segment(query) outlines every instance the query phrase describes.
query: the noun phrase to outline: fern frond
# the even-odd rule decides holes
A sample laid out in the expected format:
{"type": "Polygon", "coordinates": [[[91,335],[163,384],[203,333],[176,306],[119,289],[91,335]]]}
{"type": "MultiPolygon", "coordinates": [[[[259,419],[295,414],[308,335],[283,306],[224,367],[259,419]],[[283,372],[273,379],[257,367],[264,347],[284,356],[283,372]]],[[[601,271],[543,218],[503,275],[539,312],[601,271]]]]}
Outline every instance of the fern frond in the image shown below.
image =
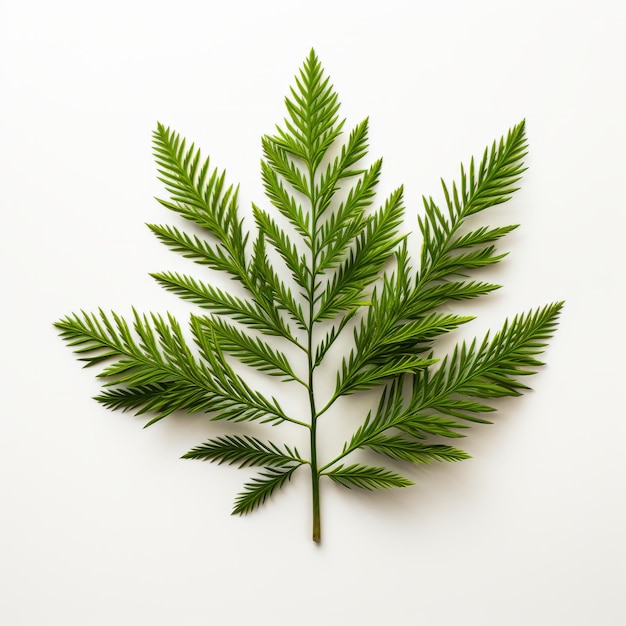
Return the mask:
{"type": "MultiPolygon", "coordinates": [[[[406,280],[385,280],[378,297],[374,297],[368,314],[355,335],[355,349],[352,355],[352,372],[375,360],[377,354],[396,356],[397,352],[385,349],[389,337],[395,335],[409,335],[433,314],[433,310],[449,301],[477,297],[498,289],[497,285],[468,281],[450,280],[457,276],[464,276],[472,270],[496,263],[507,255],[497,253],[493,243],[516,227],[509,226],[492,229],[482,227],[465,234],[458,234],[467,216],[504,201],[512,194],[511,180],[523,172],[522,159],[525,153],[524,123],[510,131],[506,138],[486,153],[476,173],[472,161],[469,177],[462,168],[461,192],[453,185],[452,199],[444,183],[443,187],[448,209],[447,215],[430,199],[424,199],[425,216],[418,218],[423,237],[421,268],[414,283],[409,285],[406,280]]],[[[407,259],[405,255],[398,257],[398,275],[408,276],[407,259]]],[[[454,324],[438,329],[427,342],[455,328],[454,324]]],[[[415,349],[421,342],[415,341],[412,346],[399,342],[401,349],[415,349]]]]}
{"type": "Polygon", "coordinates": [[[406,354],[401,354],[395,358],[388,358],[378,364],[369,362],[364,366],[357,367],[349,362],[344,362],[341,372],[337,376],[335,395],[337,396],[350,394],[358,390],[370,389],[387,381],[405,374],[415,374],[433,364],[438,359],[425,359],[418,355],[406,354]]]}
{"type": "MultiPolygon", "coordinates": [[[[432,341],[437,337],[453,330],[473,319],[473,317],[439,313],[434,313],[409,321],[405,320],[408,316],[402,309],[396,310],[387,301],[389,290],[383,291],[383,299],[378,299],[375,293],[366,317],[354,331],[354,346],[348,358],[343,359],[341,370],[338,374],[336,395],[344,395],[360,388],[361,379],[369,380],[381,366],[385,367],[412,357],[417,359],[418,355],[430,349],[432,341]]],[[[413,373],[435,363],[437,359],[421,357],[423,362],[415,361],[415,368],[407,368],[402,373],[413,373]]],[[[397,304],[402,302],[398,297],[392,301],[397,304]]],[[[383,378],[378,377],[378,382],[382,382],[383,378]]]]}
{"type": "Polygon", "coordinates": [[[425,288],[408,293],[403,304],[403,313],[409,319],[415,319],[450,301],[459,301],[476,298],[486,295],[500,288],[499,285],[484,282],[468,281],[448,281],[440,283],[434,283],[425,288]]]}
{"type": "Polygon", "coordinates": [[[393,254],[396,247],[405,237],[398,235],[398,227],[401,222],[404,209],[403,202],[403,188],[394,191],[384,205],[375,215],[368,219],[364,228],[356,240],[355,248],[349,252],[348,257],[340,266],[326,288],[318,297],[320,301],[319,308],[315,318],[316,321],[332,318],[339,312],[354,309],[366,304],[366,288],[379,277],[379,273],[393,254]]]}
{"type": "Polygon", "coordinates": [[[345,258],[353,241],[362,233],[367,225],[365,210],[371,205],[379,179],[383,160],[379,160],[370,167],[350,190],[347,198],[326,220],[319,229],[317,235],[318,248],[320,252],[316,270],[322,272],[337,267],[345,258]]]}
{"type": "Polygon", "coordinates": [[[326,334],[323,340],[316,346],[314,363],[315,367],[319,366],[322,362],[326,355],[326,354],[347,324],[351,321],[358,311],[356,309],[345,314],[337,325],[332,327],[326,334]]]}
{"type": "Polygon", "coordinates": [[[244,491],[239,494],[236,499],[232,514],[241,515],[248,514],[266,502],[269,497],[278,489],[291,479],[292,474],[303,464],[302,463],[290,465],[278,467],[269,467],[263,472],[244,485],[244,491]]]}
{"type": "Polygon", "coordinates": [[[296,463],[301,464],[305,463],[296,449],[292,451],[287,446],[284,452],[272,442],[264,443],[255,437],[230,435],[216,438],[194,448],[181,457],[185,459],[193,459],[215,461],[219,463],[238,464],[239,469],[249,466],[274,467],[282,467],[296,463]]]}
{"type": "Polygon", "coordinates": [[[367,154],[368,142],[368,119],[365,119],[350,132],[348,142],[342,146],[340,155],[327,165],[325,172],[321,175],[319,184],[315,185],[315,195],[318,199],[320,215],[324,213],[330,206],[335,193],[339,188],[338,184],[341,180],[365,173],[360,169],[350,169],[356,164],[367,154]]]}
{"type": "Polygon", "coordinates": [[[457,432],[469,428],[468,424],[436,414],[422,414],[410,412],[402,416],[395,425],[399,430],[409,435],[418,439],[425,439],[429,436],[452,438],[462,438],[466,436],[463,432],[457,432]]]}
{"type": "Polygon", "coordinates": [[[310,282],[310,270],[308,266],[306,257],[299,253],[297,246],[289,240],[288,236],[277,224],[268,213],[253,204],[253,210],[255,221],[259,231],[272,245],[280,255],[289,269],[296,284],[306,291],[310,282]]]}
{"type": "Polygon", "coordinates": [[[254,338],[218,317],[194,317],[192,323],[196,325],[202,332],[211,334],[217,342],[221,350],[235,357],[243,363],[272,376],[280,376],[284,380],[300,380],[293,371],[285,354],[273,348],[258,337],[254,338]]]}
{"type": "Polygon", "coordinates": [[[277,145],[290,154],[303,160],[312,172],[316,170],[327,151],[341,132],[343,122],[338,122],[339,101],[337,95],[330,84],[314,51],[312,49],[298,76],[295,77],[295,87],[291,87],[291,96],[284,99],[289,117],[284,119],[285,130],[277,126],[278,135],[272,139],[277,145]]]}
{"type": "Polygon", "coordinates": [[[449,206],[462,207],[463,215],[470,215],[496,205],[508,201],[517,189],[514,185],[519,181],[524,170],[523,159],[527,153],[527,143],[525,133],[525,120],[508,130],[506,137],[501,137],[499,142],[494,141],[491,148],[485,148],[481,161],[477,168],[474,167],[474,159],[471,160],[467,175],[462,167],[461,173],[460,198],[453,184],[453,193],[454,203],[447,201],[449,206]]]}
{"type": "Polygon", "coordinates": [[[152,411],[159,411],[159,407],[163,395],[170,390],[172,383],[164,382],[131,387],[105,388],[95,399],[107,408],[112,410],[135,411],[137,416],[152,411]]]}
{"type": "Polygon", "coordinates": [[[151,273],[151,275],[162,287],[184,299],[188,300],[209,311],[221,315],[226,315],[250,328],[268,335],[279,336],[292,339],[293,335],[283,320],[275,315],[270,315],[256,302],[242,299],[211,285],[199,281],[190,276],[179,274],[175,272],[151,273]]]}
{"type": "Polygon", "coordinates": [[[230,258],[240,280],[245,283],[246,269],[245,249],[247,237],[243,232],[237,209],[237,190],[234,186],[225,187],[225,173],[211,168],[209,159],[202,161],[200,152],[193,144],[187,149],[185,140],[175,132],[159,123],[153,134],[153,146],[160,179],[164,184],[171,197],[171,201],[159,200],[162,205],[202,227],[216,237],[225,254],[230,258]]]}
{"type": "MultiPolygon", "coordinates": [[[[395,352],[398,348],[407,350],[414,349],[424,350],[424,347],[416,348],[425,344],[429,344],[437,337],[452,331],[464,324],[476,318],[472,316],[461,316],[453,314],[437,313],[433,313],[403,324],[397,324],[382,333],[377,346],[377,352],[388,352],[391,348],[395,352]]],[[[357,345],[367,345],[367,337],[360,332],[356,341],[357,345]]],[[[383,354],[376,354],[378,358],[383,354]]]]}
{"type": "Polygon", "coordinates": [[[110,410],[134,411],[135,415],[151,414],[151,419],[145,424],[146,428],[179,410],[188,414],[212,412],[217,406],[216,396],[205,389],[196,385],[182,381],[172,381],[145,385],[140,385],[120,387],[106,387],[94,399],[110,410]]]}
{"type": "Polygon", "coordinates": [[[101,310],[99,316],[86,313],[66,317],[55,324],[68,344],[75,348],[87,365],[94,365],[115,358],[98,376],[109,379],[105,386],[122,385],[127,386],[126,401],[118,394],[105,392],[101,397],[102,403],[156,411],[155,421],[177,410],[213,412],[213,419],[224,419],[237,421],[254,420],[270,423],[278,423],[291,420],[274,399],[269,400],[259,393],[254,391],[234,373],[216,351],[203,344],[202,361],[195,357],[186,343],[180,328],[171,315],[167,321],[153,314],[150,319],[135,312],[133,333],[125,320],[114,313],[109,317],[101,310]],[[140,404],[142,397],[146,403],[140,404]]]}
{"type": "Polygon", "coordinates": [[[270,262],[266,250],[264,233],[260,231],[254,243],[250,274],[256,295],[255,299],[275,327],[282,329],[281,334],[289,340],[293,340],[293,333],[287,320],[281,315],[281,311],[286,311],[291,319],[296,322],[300,329],[305,329],[307,325],[301,305],[296,299],[291,291],[280,278],[270,262]]]}
{"type": "Polygon", "coordinates": [[[428,436],[463,437],[462,430],[469,428],[466,422],[491,423],[478,415],[495,410],[491,406],[475,400],[519,395],[524,386],[516,377],[533,374],[542,363],[534,357],[540,354],[554,331],[563,302],[558,302],[507,321],[490,343],[488,335],[478,347],[476,342],[459,344],[450,357],[446,357],[440,362],[438,370],[432,375],[428,368],[415,373],[411,400],[405,408],[403,404],[398,382],[383,392],[378,410],[354,434],[334,463],[358,449],[366,446],[388,430],[396,428],[413,437],[423,439],[428,436]]]}
{"type": "Polygon", "coordinates": [[[212,247],[205,241],[195,235],[191,236],[175,227],[166,225],[147,224],[148,228],[156,235],[159,240],[173,251],[193,260],[197,263],[208,267],[214,270],[227,272],[235,278],[239,278],[239,268],[225,252],[223,248],[219,246],[212,247]]]}
{"type": "Polygon", "coordinates": [[[429,445],[407,439],[399,435],[385,436],[387,435],[378,435],[368,441],[366,447],[376,452],[387,456],[394,459],[407,461],[416,464],[428,464],[434,461],[447,461],[451,462],[463,460],[471,458],[466,452],[450,446],[440,445],[429,445]]]}
{"type": "Polygon", "coordinates": [[[283,184],[280,177],[286,181],[294,190],[310,200],[313,193],[309,186],[306,174],[290,159],[287,153],[273,138],[266,136],[262,141],[265,160],[261,162],[261,173],[266,196],[285,218],[286,217],[299,234],[306,240],[310,238],[310,228],[311,218],[310,213],[304,210],[302,206],[283,184]]]}
{"type": "Polygon", "coordinates": [[[268,398],[248,385],[243,378],[236,373],[228,363],[225,358],[221,347],[217,340],[216,333],[210,328],[205,332],[206,327],[201,318],[191,317],[191,328],[193,336],[201,356],[208,365],[213,377],[213,382],[220,395],[220,403],[214,410],[213,420],[228,420],[237,422],[259,420],[263,423],[279,424],[284,421],[288,421],[303,425],[300,421],[288,416],[274,397],[268,398]]]}
{"type": "Polygon", "coordinates": [[[104,407],[148,416],[148,425],[177,412],[201,413],[213,421],[252,421],[271,426],[287,422],[306,429],[311,458],[302,457],[296,448],[244,434],[214,436],[185,454],[184,458],[263,468],[236,497],[233,514],[251,513],[289,480],[300,465],[310,465],[314,541],[320,541],[320,482],[323,476],[348,488],[374,489],[411,486],[411,481],[383,467],[345,462],[347,456],[361,449],[412,464],[464,460],[468,453],[432,438],[462,438],[471,424],[488,424],[496,406],[490,399],[518,395],[527,388],[522,380],[543,365],[538,358],[555,329],[562,302],[507,319],[500,331],[479,341],[461,342],[448,354],[439,355],[436,341],[474,318],[441,307],[486,295],[500,287],[474,275],[504,259],[499,243],[516,225],[492,227],[474,223],[474,215],[508,201],[523,174],[526,149],[524,121],[462,168],[457,182],[441,183],[443,201],[425,195],[418,223],[422,237],[421,253],[411,259],[409,238],[400,231],[404,210],[402,185],[374,209],[376,190],[381,177],[382,159],[367,163],[369,122],[366,118],[342,138],[345,122],[339,117],[340,101],[314,50],[310,51],[285,100],[286,115],[273,133],[262,137],[261,173],[266,205],[252,203],[252,231],[240,216],[237,185],[175,131],[159,123],[152,136],[159,180],[168,194],[159,204],[191,223],[188,232],[176,225],[149,224],[149,228],[164,245],[210,271],[200,279],[171,271],[151,274],[163,288],[203,309],[206,315],[192,314],[187,329],[171,315],[133,313],[128,320],[115,313],[73,313],[54,324],[85,367],[96,366],[103,388],[96,398],[104,407]],[[379,400],[330,462],[319,464],[320,420],[341,396],[379,387],[379,400]],[[252,387],[244,367],[299,385],[303,400],[285,411],[277,399],[252,387]],[[318,372],[337,376],[333,394],[320,406],[318,372]],[[352,343],[335,360],[334,371],[326,369],[330,359],[351,332],[352,343]],[[219,287],[213,272],[225,274],[237,288],[219,287]]]}
{"type": "Polygon", "coordinates": [[[493,243],[506,235],[516,229],[520,225],[511,225],[495,228],[489,228],[484,226],[472,231],[466,233],[453,240],[450,245],[453,250],[472,247],[487,244],[493,243]]]}
{"type": "Polygon", "coordinates": [[[442,181],[442,187],[446,202],[447,214],[438,207],[432,198],[424,198],[425,217],[418,219],[423,238],[421,265],[415,292],[420,292],[432,282],[463,273],[468,270],[499,262],[504,255],[496,255],[493,247],[480,248],[472,253],[459,255],[454,251],[469,246],[478,246],[495,241],[515,228],[514,226],[503,227],[492,231],[482,228],[464,235],[458,232],[469,216],[507,201],[516,189],[513,185],[519,180],[524,170],[523,159],[526,154],[525,124],[523,120],[490,148],[486,148],[477,168],[472,157],[467,173],[462,165],[460,184],[452,183],[451,189],[442,181]]]}
{"type": "MultiPolygon", "coordinates": [[[[526,386],[519,382],[518,377],[533,374],[543,363],[536,358],[543,350],[555,329],[563,303],[558,302],[534,311],[514,317],[511,321],[507,320],[490,342],[488,334],[481,343],[472,342],[468,344],[464,342],[455,348],[450,357],[444,357],[438,370],[431,376],[416,376],[411,409],[419,412],[427,408],[448,414],[465,413],[454,400],[457,394],[471,398],[489,398],[518,395],[526,386]]],[[[470,411],[484,411],[482,404],[469,407],[470,411]]]]}
{"type": "Polygon", "coordinates": [[[322,473],[337,483],[348,488],[356,487],[368,490],[393,488],[397,487],[401,488],[410,486],[415,483],[393,472],[381,467],[376,467],[357,464],[353,464],[346,467],[342,465],[322,473]]]}

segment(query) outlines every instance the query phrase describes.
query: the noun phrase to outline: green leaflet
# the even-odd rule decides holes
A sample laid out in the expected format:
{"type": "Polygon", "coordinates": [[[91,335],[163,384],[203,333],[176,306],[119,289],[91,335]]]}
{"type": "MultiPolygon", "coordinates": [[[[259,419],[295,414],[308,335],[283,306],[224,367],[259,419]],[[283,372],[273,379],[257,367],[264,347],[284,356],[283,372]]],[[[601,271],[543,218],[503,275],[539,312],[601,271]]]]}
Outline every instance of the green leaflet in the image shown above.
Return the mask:
{"type": "Polygon", "coordinates": [[[356,487],[369,490],[379,489],[381,488],[406,487],[415,484],[403,477],[382,467],[375,467],[356,464],[345,467],[341,465],[325,472],[324,474],[341,485],[349,488],[356,487]]]}
{"type": "Polygon", "coordinates": [[[196,263],[207,273],[195,276],[164,271],[151,276],[168,291],[199,306],[184,329],[172,315],[134,313],[129,321],[114,312],[80,312],[65,316],[54,325],[85,366],[98,366],[103,389],[95,399],[106,407],[148,416],[148,425],[179,412],[205,414],[210,420],[238,422],[239,434],[214,437],[188,451],[183,457],[259,469],[236,497],[233,514],[247,514],[263,504],[303,466],[310,468],[314,541],[321,541],[321,479],[325,477],[338,485],[371,490],[410,486],[413,481],[385,467],[359,463],[359,450],[407,466],[470,458],[462,449],[440,443],[440,437],[461,439],[472,424],[487,424],[494,413],[493,398],[519,395],[528,388],[521,380],[543,365],[539,358],[555,329],[562,306],[561,301],[506,319],[499,331],[480,340],[461,341],[447,354],[439,354],[437,339],[472,321],[473,316],[451,311],[449,306],[489,294],[500,287],[474,276],[475,272],[500,262],[507,254],[498,245],[517,225],[493,227],[477,224],[477,214],[507,201],[518,187],[527,150],[524,121],[516,125],[461,169],[458,181],[441,183],[441,203],[427,195],[417,221],[423,240],[421,251],[409,250],[403,223],[406,210],[402,185],[382,200],[375,201],[383,160],[367,162],[369,121],[364,119],[345,134],[338,97],[313,50],[295,78],[285,102],[286,115],[273,134],[262,137],[261,175],[266,199],[253,205],[250,224],[239,215],[238,187],[174,131],[159,123],[152,137],[158,174],[168,196],[158,202],[179,217],[175,225],[149,224],[149,228],[164,245],[196,263]],[[324,466],[318,463],[318,430],[331,416],[329,411],[338,399],[368,389],[379,393],[378,405],[362,416],[362,423],[324,466]],[[244,421],[276,426],[288,421],[305,430],[311,446],[305,455],[288,443],[251,437],[244,421]],[[252,368],[292,386],[297,414],[249,383],[241,368],[252,368]],[[316,376],[321,369],[336,373],[335,393],[321,406],[316,391],[316,376]],[[348,332],[354,341],[346,354],[334,354],[335,341],[348,332]],[[211,273],[221,273],[234,282],[232,291],[213,283],[211,273]]]}
{"type": "Polygon", "coordinates": [[[284,452],[274,444],[270,443],[266,444],[251,436],[226,436],[216,438],[196,447],[181,457],[183,458],[217,461],[223,463],[233,464],[238,463],[240,468],[249,466],[274,467],[282,467],[305,463],[300,457],[297,449],[293,451],[286,446],[284,452]]]}

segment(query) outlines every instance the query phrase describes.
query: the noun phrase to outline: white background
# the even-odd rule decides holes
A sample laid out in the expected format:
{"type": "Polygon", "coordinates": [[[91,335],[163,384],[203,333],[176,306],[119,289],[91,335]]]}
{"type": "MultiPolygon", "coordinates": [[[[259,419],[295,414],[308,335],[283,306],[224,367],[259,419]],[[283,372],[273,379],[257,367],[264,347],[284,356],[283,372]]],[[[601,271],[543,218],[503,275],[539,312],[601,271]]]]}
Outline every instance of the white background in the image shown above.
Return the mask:
{"type": "MultiPolygon", "coordinates": [[[[2,311],[0,461],[0,624],[23,625],[320,624],[394,624],[498,626],[620,626],[626,623],[626,546],[623,283],[626,25],[619,2],[507,2],[296,1],[227,2],[36,2],[5,0],[0,8],[1,100],[2,311]],[[187,312],[193,308],[160,289],[146,273],[177,268],[198,275],[202,270],[165,250],[143,224],[176,221],[152,199],[161,192],[151,158],[150,135],[158,119],[197,141],[241,188],[242,207],[262,200],[259,138],[283,117],[282,100],[298,67],[313,45],[335,84],[350,126],[370,115],[372,157],[385,156],[381,193],[406,183],[407,230],[415,230],[422,193],[438,194],[438,177],[456,177],[459,164],[524,117],[530,142],[529,171],[515,200],[492,213],[493,222],[523,224],[505,243],[511,254],[489,277],[506,285],[498,293],[462,309],[481,317],[463,330],[469,336],[499,325],[506,316],[561,298],[567,301],[558,332],[545,356],[548,364],[532,381],[533,393],[503,404],[495,425],[473,429],[463,445],[475,458],[461,463],[408,470],[416,486],[393,493],[354,493],[326,483],[323,490],[323,545],[311,543],[309,487],[305,471],[260,511],[243,519],[229,516],[232,499],[249,474],[229,467],[178,460],[187,449],[226,430],[201,418],[172,418],[144,431],[139,417],[106,411],[90,399],[98,390],[91,371],[83,371],[50,324],[70,311],[105,309],[187,312]]],[[[325,451],[355,424],[362,406],[348,402],[324,423],[325,451]]]]}

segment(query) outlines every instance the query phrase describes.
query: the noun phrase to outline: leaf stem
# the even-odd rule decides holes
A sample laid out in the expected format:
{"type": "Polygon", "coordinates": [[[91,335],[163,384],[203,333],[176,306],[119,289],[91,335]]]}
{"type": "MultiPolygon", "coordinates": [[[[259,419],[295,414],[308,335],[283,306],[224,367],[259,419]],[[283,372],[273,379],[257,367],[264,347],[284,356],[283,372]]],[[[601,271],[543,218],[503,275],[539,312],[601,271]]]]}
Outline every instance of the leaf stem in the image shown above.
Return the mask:
{"type": "Polygon", "coordinates": [[[315,322],[315,293],[317,285],[316,280],[318,271],[317,266],[317,201],[315,191],[315,168],[310,161],[308,167],[309,183],[311,192],[310,196],[311,208],[311,262],[309,292],[309,322],[307,330],[308,385],[308,392],[311,418],[310,429],[310,441],[312,493],[312,539],[316,544],[321,541],[320,487],[320,474],[318,469],[317,452],[317,421],[318,415],[316,409],[314,389],[314,374],[315,366],[313,354],[313,333],[315,322]]]}
{"type": "Polygon", "coordinates": [[[310,424],[309,424],[287,416],[283,416],[282,418],[283,420],[294,424],[299,426],[303,426],[310,430],[311,426],[310,424]]]}
{"type": "Polygon", "coordinates": [[[329,410],[336,401],[340,396],[342,394],[335,393],[334,394],[331,398],[322,409],[318,411],[316,415],[318,418],[329,410]]]}
{"type": "Polygon", "coordinates": [[[317,417],[315,405],[315,400],[313,388],[313,372],[311,354],[309,351],[309,399],[311,414],[310,437],[310,447],[311,459],[310,464],[311,468],[312,488],[312,503],[313,521],[312,538],[314,542],[319,543],[321,539],[320,502],[319,485],[320,473],[318,469],[317,458],[316,440],[317,432],[317,417]]]}

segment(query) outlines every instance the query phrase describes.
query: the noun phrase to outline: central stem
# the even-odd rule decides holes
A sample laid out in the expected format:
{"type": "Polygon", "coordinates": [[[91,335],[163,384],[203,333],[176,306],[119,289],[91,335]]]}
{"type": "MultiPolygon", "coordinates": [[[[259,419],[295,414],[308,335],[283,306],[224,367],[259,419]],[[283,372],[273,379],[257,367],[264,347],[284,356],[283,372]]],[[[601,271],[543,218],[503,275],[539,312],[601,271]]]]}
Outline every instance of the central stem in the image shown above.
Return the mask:
{"type": "Polygon", "coordinates": [[[317,269],[317,200],[315,190],[315,169],[310,162],[308,167],[311,209],[311,268],[309,290],[309,322],[307,336],[308,368],[308,390],[311,420],[310,427],[310,441],[312,492],[312,506],[313,518],[312,539],[318,544],[321,540],[320,501],[320,477],[317,458],[317,421],[318,415],[316,410],[314,390],[314,375],[315,365],[313,357],[313,334],[315,318],[315,301],[317,269]]]}
{"type": "Polygon", "coordinates": [[[313,522],[312,538],[314,542],[319,543],[321,539],[320,506],[319,481],[319,474],[317,460],[316,442],[317,420],[313,387],[313,369],[311,359],[309,359],[309,398],[311,414],[310,444],[311,462],[312,494],[313,522]]]}

